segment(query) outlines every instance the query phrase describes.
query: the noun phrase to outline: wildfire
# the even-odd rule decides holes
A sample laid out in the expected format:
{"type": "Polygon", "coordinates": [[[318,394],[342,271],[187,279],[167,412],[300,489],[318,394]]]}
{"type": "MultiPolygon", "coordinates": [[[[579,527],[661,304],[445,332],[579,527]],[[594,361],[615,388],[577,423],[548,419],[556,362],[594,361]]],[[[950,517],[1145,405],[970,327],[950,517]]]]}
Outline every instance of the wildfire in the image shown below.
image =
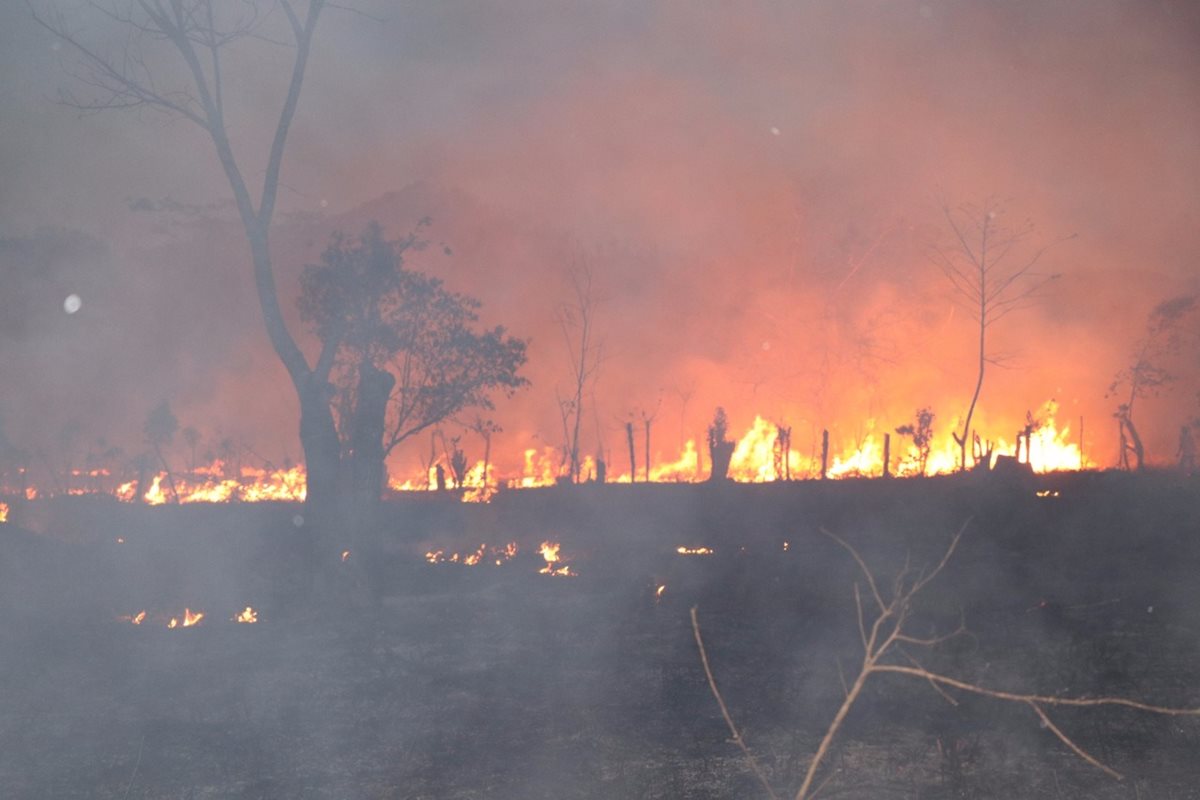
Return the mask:
{"type": "Polygon", "coordinates": [[[212,464],[200,467],[188,475],[171,475],[161,471],[153,476],[149,486],[139,495],[136,481],[128,481],[119,485],[114,492],[119,499],[129,502],[140,500],[151,505],[158,505],[174,501],[176,494],[180,503],[244,501],[249,502],[274,501],[299,501],[304,499],[306,474],[303,466],[295,466],[288,469],[265,469],[242,466],[237,477],[225,477],[226,471],[223,463],[217,459],[212,464]]]}
{"type": "Polygon", "coordinates": [[[661,584],[656,587],[655,594],[655,599],[656,603],[661,601],[664,595],[666,588],[666,584],[661,584]]]}
{"type": "Polygon", "coordinates": [[[234,622],[238,623],[251,624],[257,623],[258,619],[258,612],[248,605],[244,610],[232,618],[234,622]]]}
{"type": "Polygon", "coordinates": [[[714,554],[714,550],[708,547],[694,547],[680,546],[676,548],[676,552],[680,555],[689,556],[706,556],[714,554]]]}
{"type": "Polygon", "coordinates": [[[6,503],[0,502],[0,523],[7,522],[8,518],[9,511],[9,507],[6,503]]]}
{"type": "Polygon", "coordinates": [[[134,625],[141,625],[145,620],[147,616],[147,612],[143,610],[134,615],[125,615],[118,617],[118,621],[128,622],[134,625]]]}
{"type": "MultiPolygon", "coordinates": [[[[756,483],[792,479],[917,476],[924,460],[925,474],[947,474],[959,470],[960,449],[952,437],[962,422],[954,417],[936,420],[933,439],[926,454],[919,453],[909,437],[894,432],[901,419],[869,419],[852,435],[830,430],[826,457],[821,456],[823,438],[820,430],[811,431],[801,450],[795,444],[799,436],[790,436],[780,446],[780,425],[758,415],[734,444],[727,473],[729,480],[756,483]],[[889,464],[884,465],[885,448],[889,464]]],[[[122,501],[152,504],[213,502],[302,501],[306,495],[304,467],[276,469],[243,466],[233,470],[219,459],[184,473],[158,473],[119,483],[123,477],[104,469],[72,471],[64,477],[64,494],[113,493],[122,501]]],[[[1058,405],[1050,400],[1020,424],[1006,423],[1007,435],[998,435],[997,426],[981,410],[973,418],[982,449],[998,454],[1017,454],[1017,439],[1021,440],[1020,456],[1036,473],[1094,468],[1096,464],[1082,454],[1079,441],[1068,426],[1057,423],[1058,405]]],[[[462,502],[490,503],[502,485],[512,488],[550,487],[563,481],[567,471],[560,448],[525,449],[520,475],[501,477],[493,465],[479,461],[464,474],[460,494],[462,502]]],[[[701,482],[708,479],[711,468],[704,448],[690,438],[676,456],[654,456],[647,477],[653,483],[701,482]]],[[[605,478],[611,484],[647,480],[644,462],[631,474],[628,463],[610,453],[605,478]]],[[[393,492],[424,491],[437,488],[436,474],[424,469],[407,479],[395,478],[388,485],[393,492]]],[[[598,480],[601,469],[590,455],[580,463],[580,481],[598,480]]],[[[45,496],[36,487],[25,485],[23,472],[21,487],[5,486],[9,492],[21,491],[29,499],[45,496]]],[[[0,502],[0,523],[9,516],[8,506],[0,502]]]]}
{"type": "Polygon", "coordinates": [[[344,550],[341,554],[340,558],[343,563],[347,562],[351,554],[351,550],[344,550]]]}
{"type": "Polygon", "coordinates": [[[560,561],[559,551],[561,546],[558,542],[543,541],[539,547],[540,552],[545,562],[545,566],[539,570],[539,574],[544,574],[556,576],[573,576],[577,574],[572,571],[569,565],[556,566],[560,561]]]}

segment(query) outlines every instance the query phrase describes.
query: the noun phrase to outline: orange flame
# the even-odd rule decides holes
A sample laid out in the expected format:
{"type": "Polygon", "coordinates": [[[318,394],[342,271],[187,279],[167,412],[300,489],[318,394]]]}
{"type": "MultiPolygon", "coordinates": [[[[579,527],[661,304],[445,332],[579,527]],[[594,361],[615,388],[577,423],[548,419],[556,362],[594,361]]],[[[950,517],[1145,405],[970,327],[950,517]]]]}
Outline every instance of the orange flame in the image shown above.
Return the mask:
{"type": "Polygon", "coordinates": [[[714,551],[711,548],[702,546],[700,547],[692,547],[680,546],[676,548],[676,552],[681,555],[692,556],[705,556],[712,555],[714,551]]]}
{"type": "Polygon", "coordinates": [[[9,507],[6,503],[0,502],[0,523],[7,522],[8,518],[9,511],[9,507]]]}
{"type": "Polygon", "coordinates": [[[257,623],[258,619],[258,612],[248,605],[242,612],[233,617],[233,621],[237,623],[252,624],[257,623]]]}
{"type": "Polygon", "coordinates": [[[123,615],[118,617],[119,621],[129,622],[134,625],[141,625],[147,616],[147,612],[143,610],[134,615],[123,615]]]}
{"type": "Polygon", "coordinates": [[[170,630],[179,627],[190,627],[198,625],[205,616],[204,612],[192,612],[189,608],[185,608],[185,612],[181,624],[178,618],[172,617],[167,625],[170,630]]]}
{"type": "Polygon", "coordinates": [[[539,570],[539,574],[544,574],[556,576],[574,576],[575,574],[569,565],[564,564],[558,567],[554,566],[561,561],[559,554],[561,546],[558,542],[543,541],[539,547],[540,552],[545,562],[545,566],[539,570]]]}
{"type": "Polygon", "coordinates": [[[447,555],[444,549],[429,550],[424,555],[424,560],[431,564],[446,563],[463,564],[467,566],[475,566],[482,563],[486,559],[492,562],[495,566],[499,566],[513,558],[517,553],[519,549],[515,541],[508,543],[502,547],[494,546],[490,547],[483,542],[476,550],[463,554],[456,552],[447,555]]]}

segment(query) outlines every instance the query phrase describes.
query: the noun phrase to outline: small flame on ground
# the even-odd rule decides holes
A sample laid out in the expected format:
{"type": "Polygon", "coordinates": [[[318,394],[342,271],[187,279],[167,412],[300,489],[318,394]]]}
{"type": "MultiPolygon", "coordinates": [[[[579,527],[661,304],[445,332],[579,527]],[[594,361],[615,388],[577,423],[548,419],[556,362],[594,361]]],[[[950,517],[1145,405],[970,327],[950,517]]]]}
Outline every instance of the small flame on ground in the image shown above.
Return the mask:
{"type": "Polygon", "coordinates": [[[1040,490],[1036,492],[1036,496],[1040,498],[1055,498],[1060,497],[1060,492],[1056,490],[1040,490]]]}
{"type": "Polygon", "coordinates": [[[140,625],[147,618],[147,612],[143,610],[134,615],[123,615],[118,617],[118,621],[128,622],[134,625],[140,625]]]}
{"type": "Polygon", "coordinates": [[[782,547],[783,551],[785,551],[785,552],[789,550],[790,545],[788,541],[784,541],[782,547]]]}
{"type": "Polygon", "coordinates": [[[540,552],[545,562],[545,566],[539,570],[539,574],[546,574],[556,576],[573,576],[576,574],[571,569],[569,565],[556,566],[561,560],[559,553],[561,546],[558,542],[543,541],[539,547],[540,552]]]}
{"type": "Polygon", "coordinates": [[[446,563],[463,564],[469,566],[474,566],[483,563],[485,559],[498,566],[512,559],[518,552],[517,542],[513,541],[503,546],[489,546],[484,542],[474,551],[463,554],[455,552],[448,555],[444,549],[436,549],[427,551],[424,555],[424,560],[431,564],[446,563]]]}
{"type": "Polygon", "coordinates": [[[655,593],[655,597],[656,603],[660,601],[664,595],[666,588],[666,584],[661,584],[656,587],[655,593]]]}
{"type": "Polygon", "coordinates": [[[258,612],[248,605],[244,610],[233,618],[233,621],[238,623],[253,624],[258,621],[258,612]]]}
{"type": "Polygon", "coordinates": [[[703,556],[712,555],[714,551],[712,548],[702,546],[700,547],[692,547],[680,546],[676,548],[676,552],[681,555],[686,555],[690,556],[695,555],[703,556]]]}
{"type": "Polygon", "coordinates": [[[185,612],[181,623],[178,618],[172,617],[169,622],[167,628],[172,629],[179,627],[190,627],[198,625],[205,616],[204,612],[192,612],[189,608],[185,608],[185,612]]]}
{"type": "Polygon", "coordinates": [[[347,562],[351,554],[351,550],[344,550],[341,554],[341,559],[342,563],[347,562]]]}
{"type": "Polygon", "coordinates": [[[9,511],[9,507],[6,503],[0,502],[0,523],[7,522],[9,511]]]}

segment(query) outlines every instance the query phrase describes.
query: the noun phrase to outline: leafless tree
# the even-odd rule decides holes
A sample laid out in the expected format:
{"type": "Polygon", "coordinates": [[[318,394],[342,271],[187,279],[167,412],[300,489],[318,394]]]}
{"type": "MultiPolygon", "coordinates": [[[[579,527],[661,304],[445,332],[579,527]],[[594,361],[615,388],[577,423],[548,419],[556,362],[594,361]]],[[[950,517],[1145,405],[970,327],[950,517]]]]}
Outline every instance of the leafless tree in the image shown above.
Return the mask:
{"type": "Polygon", "coordinates": [[[952,235],[950,244],[933,244],[930,257],[949,280],[957,298],[974,319],[978,327],[978,347],[976,380],[961,431],[952,434],[960,449],[960,470],[966,470],[967,445],[971,441],[971,424],[982,390],[986,366],[997,361],[995,355],[989,352],[987,335],[990,328],[1012,312],[1031,305],[1045,285],[1059,275],[1035,272],[1035,268],[1046,251],[1074,235],[1037,247],[1029,247],[1034,227],[1028,221],[1014,228],[1003,224],[1004,206],[998,199],[990,198],[981,205],[965,204],[954,209],[944,204],[942,211],[952,235]]]}
{"type": "Polygon", "coordinates": [[[340,340],[335,335],[326,340],[316,361],[310,364],[286,324],[280,308],[269,242],[287,141],[298,106],[316,28],[328,0],[244,0],[235,4],[210,0],[114,0],[109,4],[90,2],[88,7],[108,18],[127,34],[119,47],[110,50],[86,38],[77,24],[50,4],[27,0],[37,22],[69,47],[78,57],[71,74],[83,93],[63,91],[62,102],[83,111],[125,110],[154,111],[194,124],[207,134],[229,185],[249,247],[256,290],[267,334],[297,393],[301,406],[300,436],[306,459],[309,502],[317,507],[331,500],[336,487],[339,441],[329,403],[328,378],[340,340]],[[243,165],[247,162],[232,143],[243,138],[230,128],[226,114],[229,89],[246,84],[230,77],[227,68],[231,52],[243,47],[278,48],[282,43],[292,48],[291,66],[259,184],[253,186],[243,165]],[[287,42],[275,38],[282,32],[287,42]]]}
{"type": "Polygon", "coordinates": [[[560,307],[557,320],[565,342],[570,367],[571,393],[568,397],[559,396],[558,401],[564,432],[564,466],[571,481],[578,483],[581,476],[581,426],[584,410],[584,395],[595,379],[602,361],[603,342],[596,338],[595,313],[597,301],[590,265],[585,261],[579,261],[567,271],[573,297],[560,307]]]}
{"type": "MultiPolygon", "coordinates": [[[[662,398],[660,396],[653,411],[649,411],[643,408],[640,412],[640,416],[643,423],[644,433],[644,481],[649,482],[651,478],[651,427],[661,407],[662,398]]],[[[635,476],[631,475],[631,482],[633,482],[635,476]]]]}
{"type": "Polygon", "coordinates": [[[1137,398],[1155,396],[1167,390],[1178,377],[1170,363],[1184,345],[1184,321],[1200,307],[1200,300],[1194,295],[1182,295],[1161,302],[1150,313],[1145,336],[1135,345],[1129,364],[1116,375],[1106,395],[1123,397],[1114,415],[1119,424],[1120,451],[1117,464],[1123,469],[1141,470],[1144,459],[1144,446],[1133,420],[1134,405],[1137,398]]]}

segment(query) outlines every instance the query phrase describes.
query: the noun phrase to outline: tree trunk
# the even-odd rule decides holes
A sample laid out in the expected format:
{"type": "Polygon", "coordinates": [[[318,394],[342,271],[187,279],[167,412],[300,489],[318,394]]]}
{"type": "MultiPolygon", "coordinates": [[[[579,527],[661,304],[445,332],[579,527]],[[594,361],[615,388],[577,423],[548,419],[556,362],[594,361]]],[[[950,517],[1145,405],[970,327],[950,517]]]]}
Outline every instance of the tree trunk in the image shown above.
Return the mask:
{"type": "Polygon", "coordinates": [[[383,443],[388,399],[395,384],[395,378],[391,373],[378,369],[368,362],[364,362],[359,368],[357,399],[351,427],[349,478],[350,482],[350,494],[356,514],[360,512],[370,516],[377,507],[383,490],[385,453],[383,443]]]}
{"type": "Polygon", "coordinates": [[[633,422],[627,422],[626,427],[627,441],[630,459],[630,483],[636,482],[636,462],[634,442],[633,426],[633,422]]]}
{"type": "Polygon", "coordinates": [[[311,376],[296,386],[301,406],[300,427],[300,439],[304,453],[306,473],[306,492],[305,507],[309,517],[315,522],[328,523],[334,518],[338,491],[341,460],[341,447],[329,402],[330,386],[311,376]]]}
{"type": "Polygon", "coordinates": [[[651,419],[644,419],[645,435],[644,463],[645,467],[644,482],[650,482],[650,471],[651,459],[650,455],[651,433],[651,419]]]}
{"type": "Polygon", "coordinates": [[[822,430],[821,462],[821,469],[820,478],[823,480],[827,478],[829,447],[829,435],[828,430],[822,430]]]}

